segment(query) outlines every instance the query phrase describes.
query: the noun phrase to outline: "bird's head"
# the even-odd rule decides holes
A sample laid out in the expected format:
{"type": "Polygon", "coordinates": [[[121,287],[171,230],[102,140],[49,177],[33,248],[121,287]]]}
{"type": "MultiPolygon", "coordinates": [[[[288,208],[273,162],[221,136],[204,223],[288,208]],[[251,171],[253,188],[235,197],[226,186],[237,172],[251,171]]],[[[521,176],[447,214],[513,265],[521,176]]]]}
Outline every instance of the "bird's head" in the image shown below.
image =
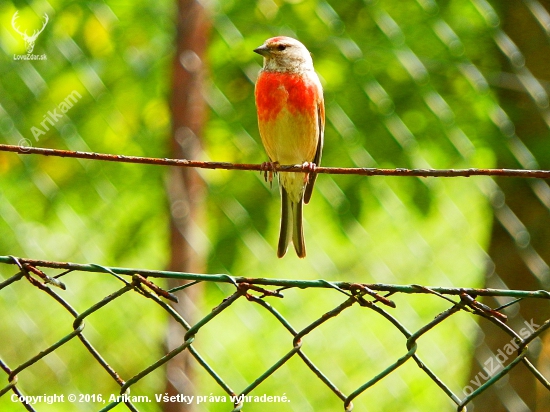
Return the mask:
{"type": "Polygon", "coordinates": [[[313,70],[313,63],[310,53],[302,43],[295,39],[288,37],[281,36],[267,39],[264,44],[253,50],[264,57],[264,70],[286,72],[301,72],[309,70],[313,70]]]}

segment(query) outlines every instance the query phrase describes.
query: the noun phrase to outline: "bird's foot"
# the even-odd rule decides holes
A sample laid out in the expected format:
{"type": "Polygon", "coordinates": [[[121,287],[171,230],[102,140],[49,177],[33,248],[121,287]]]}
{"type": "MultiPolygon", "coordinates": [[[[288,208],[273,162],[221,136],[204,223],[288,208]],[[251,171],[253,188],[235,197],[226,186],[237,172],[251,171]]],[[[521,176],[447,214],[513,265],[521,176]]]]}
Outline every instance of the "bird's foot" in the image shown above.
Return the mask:
{"type": "Polygon", "coordinates": [[[272,188],[273,176],[276,172],[276,166],[280,164],[277,162],[263,162],[261,165],[260,175],[261,174],[263,173],[265,181],[270,183],[270,188],[272,188]]]}
{"type": "Polygon", "coordinates": [[[305,162],[302,164],[302,168],[305,173],[304,178],[304,184],[307,184],[309,181],[310,174],[312,174],[316,172],[317,167],[315,163],[311,162],[305,162]]]}

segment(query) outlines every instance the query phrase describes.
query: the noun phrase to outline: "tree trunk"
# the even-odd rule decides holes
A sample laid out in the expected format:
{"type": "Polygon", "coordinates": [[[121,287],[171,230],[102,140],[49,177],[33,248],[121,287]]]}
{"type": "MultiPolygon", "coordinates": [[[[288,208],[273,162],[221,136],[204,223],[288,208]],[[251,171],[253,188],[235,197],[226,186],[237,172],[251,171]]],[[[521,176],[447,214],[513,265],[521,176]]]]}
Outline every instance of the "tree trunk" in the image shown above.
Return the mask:
{"type": "MultiPolygon", "coordinates": [[[[188,0],[178,0],[176,51],[173,64],[171,110],[173,122],[172,137],[172,156],[176,158],[198,159],[202,150],[201,139],[201,132],[205,117],[205,104],[203,96],[203,80],[205,69],[204,58],[210,26],[206,12],[198,1],[188,0]]],[[[171,221],[171,258],[168,270],[198,273],[204,272],[204,255],[201,240],[202,216],[205,194],[203,180],[194,168],[172,168],[168,190],[171,221]]],[[[166,390],[169,395],[182,394],[186,395],[193,394],[193,361],[188,351],[184,351],[167,363],[166,373],[167,381],[166,390]]],[[[202,290],[199,286],[194,286],[178,293],[180,300],[174,307],[189,323],[193,323],[195,302],[202,290]]],[[[171,350],[184,342],[185,330],[177,323],[170,318],[168,328],[167,349],[171,350]]],[[[181,403],[164,403],[164,412],[187,412],[193,410],[192,406],[181,403]]],[[[170,287],[176,286],[175,281],[171,281],[170,287]]]]}
{"type": "MultiPolygon", "coordinates": [[[[548,289],[550,276],[546,262],[550,262],[550,249],[547,244],[550,237],[550,216],[547,183],[528,179],[498,179],[497,182],[505,197],[495,204],[495,216],[489,253],[493,263],[487,273],[486,286],[491,287],[530,290],[548,289]]],[[[550,165],[549,141],[549,128],[543,119],[544,111],[548,116],[548,109],[536,104],[533,99],[522,87],[518,78],[512,74],[520,75],[526,66],[535,78],[548,81],[550,77],[550,65],[548,59],[550,48],[546,34],[523,2],[499,2],[502,13],[502,29],[518,47],[525,59],[525,67],[521,66],[521,59],[515,56],[515,66],[502,54],[502,71],[509,74],[499,76],[498,83],[502,86],[498,91],[499,102],[515,126],[515,135],[511,139],[519,138],[534,156],[537,162],[519,162],[517,156],[512,155],[507,137],[501,135],[495,147],[498,157],[499,167],[542,168],[548,169],[550,165]]],[[[550,411],[550,394],[521,362],[506,376],[474,400],[475,411],[505,412],[550,411]]],[[[480,325],[483,335],[481,344],[477,347],[471,376],[473,380],[480,372],[487,375],[483,368],[492,361],[496,366],[497,359],[491,353],[496,354],[512,339],[489,322],[481,320],[480,325]]],[[[541,326],[550,316],[550,305],[543,300],[529,299],[513,306],[517,311],[509,311],[509,326],[517,332],[529,321],[541,326]]],[[[550,337],[546,333],[544,345],[539,339],[531,343],[528,357],[549,380],[550,337]]],[[[505,302],[491,298],[484,301],[494,308],[505,302]]],[[[515,354],[503,363],[508,365],[515,354]]],[[[523,150],[524,160],[530,156],[523,150]]]]}

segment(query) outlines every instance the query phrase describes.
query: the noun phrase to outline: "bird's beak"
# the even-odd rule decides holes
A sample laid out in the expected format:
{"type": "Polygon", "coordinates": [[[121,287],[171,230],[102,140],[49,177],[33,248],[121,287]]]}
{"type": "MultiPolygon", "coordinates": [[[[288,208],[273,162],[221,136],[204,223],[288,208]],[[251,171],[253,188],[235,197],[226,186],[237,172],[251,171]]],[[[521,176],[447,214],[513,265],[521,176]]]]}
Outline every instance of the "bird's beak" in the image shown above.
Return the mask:
{"type": "Polygon", "coordinates": [[[268,56],[266,55],[270,54],[270,49],[265,45],[263,45],[253,50],[254,52],[259,54],[263,56],[268,56]]]}

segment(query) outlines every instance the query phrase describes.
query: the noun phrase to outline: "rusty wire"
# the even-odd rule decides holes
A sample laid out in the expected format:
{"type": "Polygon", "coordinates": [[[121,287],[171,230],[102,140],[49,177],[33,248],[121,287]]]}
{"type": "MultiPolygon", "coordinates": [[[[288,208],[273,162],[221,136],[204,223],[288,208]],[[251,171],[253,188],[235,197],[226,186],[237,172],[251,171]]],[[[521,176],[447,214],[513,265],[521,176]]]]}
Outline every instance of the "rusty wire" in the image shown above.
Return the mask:
{"type": "MultiPolygon", "coordinates": [[[[19,365],[9,365],[0,358],[0,365],[8,382],[0,386],[0,397],[10,393],[21,396],[26,383],[18,378],[19,374],[76,337],[119,386],[121,395],[127,394],[133,385],[183,351],[188,350],[198,363],[234,401],[233,411],[240,411],[245,405],[244,398],[296,355],[341,401],[346,412],[353,410],[353,400],[405,363],[412,359],[454,403],[458,411],[466,411],[467,404],[522,362],[546,389],[550,390],[550,383],[526,356],[529,343],[538,338],[550,327],[550,318],[525,338],[506,324],[506,316],[501,310],[525,299],[550,299],[550,292],[543,290],[538,291],[429,287],[413,285],[361,284],[345,282],[330,282],[323,280],[257,279],[226,276],[108,267],[92,264],[82,264],[25,259],[12,256],[0,256],[0,264],[15,266],[15,274],[0,283],[0,292],[13,283],[21,281],[44,292],[71,314],[74,319],[71,332],[19,365]],[[306,336],[354,305],[374,312],[383,317],[406,338],[402,355],[384,370],[373,377],[365,372],[365,383],[345,395],[306,354],[307,346],[306,336]],[[204,326],[229,307],[242,298],[261,307],[276,319],[289,333],[288,339],[292,345],[291,349],[245,388],[236,391],[224,381],[221,375],[208,364],[193,345],[196,336],[204,326]],[[132,377],[122,377],[108,363],[86,337],[84,326],[87,317],[130,291],[152,300],[177,321],[185,331],[183,341],[178,346],[132,377]],[[467,312],[493,323],[516,341],[517,351],[515,358],[478,388],[462,398],[453,392],[420,358],[417,352],[419,338],[457,312],[467,312]],[[192,287],[201,282],[229,283],[235,287],[235,291],[225,298],[204,317],[192,325],[163,300],[177,301],[181,286],[167,291],[160,288],[151,279],[167,278],[191,281],[186,287],[192,287]],[[341,303],[298,331],[267,301],[271,298],[284,298],[283,291],[293,288],[301,289],[314,288],[328,289],[342,295],[341,303]],[[100,299],[85,311],[79,313],[70,305],[65,295],[66,288],[60,277],[78,273],[92,273],[113,276],[121,282],[120,289],[100,299]],[[396,304],[389,298],[398,294],[428,294],[441,297],[449,306],[428,323],[415,331],[411,331],[391,313],[396,304]],[[477,296],[497,296],[515,298],[503,307],[491,308],[476,300],[477,296]]],[[[139,410],[130,398],[122,397],[100,409],[106,412],[122,402],[131,412],[139,410]]],[[[36,410],[31,404],[23,404],[28,411],[36,410]]]]}
{"type": "MultiPolygon", "coordinates": [[[[267,172],[266,164],[238,164],[227,162],[202,161],[183,159],[157,158],[121,155],[45,148],[0,144],[0,151],[22,154],[36,154],[40,155],[128,163],[208,169],[245,170],[267,172]]],[[[377,176],[440,177],[466,177],[477,176],[510,177],[550,179],[550,170],[506,169],[469,168],[465,169],[416,169],[398,168],[394,169],[374,168],[358,168],[324,167],[315,167],[315,173],[322,174],[377,176]]],[[[310,172],[310,165],[282,165],[274,164],[268,167],[277,172],[310,172]]]]}

